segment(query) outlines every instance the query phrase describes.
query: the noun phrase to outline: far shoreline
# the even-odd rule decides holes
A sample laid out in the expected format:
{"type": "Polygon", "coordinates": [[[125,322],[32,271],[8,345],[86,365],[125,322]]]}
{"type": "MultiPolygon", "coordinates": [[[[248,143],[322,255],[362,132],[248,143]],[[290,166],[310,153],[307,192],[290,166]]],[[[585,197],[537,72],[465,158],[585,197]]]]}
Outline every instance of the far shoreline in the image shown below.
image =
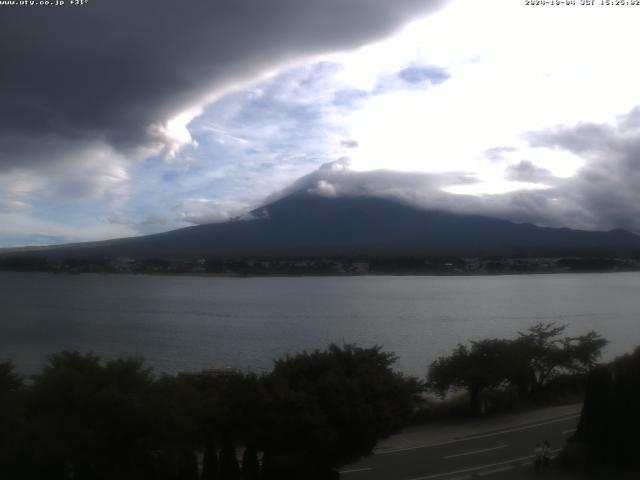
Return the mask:
{"type": "Polygon", "coordinates": [[[371,278],[382,277],[437,277],[441,278],[452,277],[458,278],[465,277],[496,277],[519,276],[576,275],[594,275],[638,273],[640,269],[626,270],[587,270],[581,271],[569,270],[518,272],[468,272],[446,273],[399,272],[361,273],[273,273],[255,274],[233,273],[183,272],[146,272],[142,271],[134,272],[86,271],[69,271],[39,270],[33,271],[0,269],[0,274],[27,274],[31,273],[76,276],[83,275],[106,276],[131,276],[174,277],[225,278],[245,279],[264,278],[358,278],[367,277],[371,278]]]}

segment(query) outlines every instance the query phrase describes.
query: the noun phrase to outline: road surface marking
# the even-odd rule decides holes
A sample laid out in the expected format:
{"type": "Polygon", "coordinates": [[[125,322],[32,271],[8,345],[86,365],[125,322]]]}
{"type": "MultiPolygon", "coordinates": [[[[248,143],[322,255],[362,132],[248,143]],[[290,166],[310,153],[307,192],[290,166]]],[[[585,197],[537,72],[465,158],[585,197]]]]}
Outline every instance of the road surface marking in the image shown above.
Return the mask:
{"type": "Polygon", "coordinates": [[[455,454],[450,455],[442,457],[445,459],[457,458],[458,457],[470,455],[492,451],[505,448],[509,446],[507,445],[499,445],[501,446],[492,447],[474,451],[455,454]]]}
{"type": "Polygon", "coordinates": [[[374,452],[374,455],[383,455],[397,453],[407,451],[429,448],[449,443],[451,442],[445,442],[447,443],[439,444],[432,444],[401,448],[386,450],[382,451],[374,452]]]}
{"type": "Polygon", "coordinates": [[[361,472],[373,470],[372,469],[371,467],[364,467],[366,468],[362,468],[346,470],[339,471],[340,474],[345,474],[361,472]]]}
{"type": "Polygon", "coordinates": [[[560,432],[564,435],[566,435],[576,432],[577,429],[575,428],[567,430],[560,432]]]}
{"type": "Polygon", "coordinates": [[[410,447],[401,448],[377,451],[373,454],[377,455],[383,455],[434,447],[478,439],[525,430],[535,428],[546,425],[571,420],[580,416],[581,415],[577,414],[539,423],[522,426],[500,431],[460,438],[440,443],[432,444],[428,444],[410,447]]]}
{"type": "Polygon", "coordinates": [[[506,466],[489,470],[478,472],[478,476],[483,476],[490,475],[507,471],[514,469],[515,468],[512,465],[506,466]]]}
{"type": "Polygon", "coordinates": [[[491,464],[477,466],[460,470],[425,476],[420,477],[416,477],[408,480],[428,480],[460,474],[472,472],[489,468],[502,466],[506,465],[525,461],[531,459],[531,455],[527,456],[521,457],[508,460],[491,464]]]}
{"type": "Polygon", "coordinates": [[[523,430],[535,428],[555,423],[558,423],[580,417],[581,415],[577,414],[569,416],[534,424],[526,425],[519,427],[515,427],[508,429],[502,430],[497,432],[493,432],[485,434],[476,435],[460,438],[455,441],[466,441],[489,437],[523,430]]]}

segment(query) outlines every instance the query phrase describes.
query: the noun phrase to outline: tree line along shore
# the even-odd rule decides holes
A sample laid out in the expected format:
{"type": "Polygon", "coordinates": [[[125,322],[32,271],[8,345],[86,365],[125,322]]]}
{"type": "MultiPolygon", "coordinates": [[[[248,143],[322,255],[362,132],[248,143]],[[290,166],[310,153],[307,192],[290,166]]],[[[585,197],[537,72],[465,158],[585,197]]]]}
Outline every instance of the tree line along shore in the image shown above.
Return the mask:
{"type": "Polygon", "coordinates": [[[36,255],[27,251],[20,253],[0,253],[0,270],[24,272],[97,273],[185,274],[238,275],[385,275],[403,274],[428,275],[471,275],[494,274],[597,272],[640,271],[640,258],[632,257],[579,256],[555,257],[500,257],[496,256],[472,258],[410,255],[406,256],[395,256],[319,257],[315,256],[283,257],[181,258],[137,258],[115,257],[77,258],[61,256],[48,256],[44,253],[36,255]]]}
{"type": "Polygon", "coordinates": [[[552,401],[569,392],[584,396],[584,408],[577,432],[563,454],[564,463],[580,468],[616,466],[640,467],[634,445],[640,422],[640,349],[605,365],[597,363],[606,340],[593,331],[577,337],[565,336],[565,327],[550,323],[535,325],[511,339],[485,339],[458,346],[451,353],[432,362],[423,379],[404,375],[392,369],[396,357],[379,347],[363,348],[350,344],[285,356],[275,362],[271,371],[262,375],[217,368],[193,373],[157,374],[139,358],[103,359],[91,353],[63,352],[51,356],[40,373],[29,377],[20,376],[10,361],[0,363],[0,477],[13,479],[230,480],[339,479],[337,469],[369,455],[378,442],[412,422],[442,420],[448,400],[462,396],[464,403],[455,402],[458,415],[475,416],[528,404],[552,401]],[[444,399],[435,407],[434,394],[444,399]]]}

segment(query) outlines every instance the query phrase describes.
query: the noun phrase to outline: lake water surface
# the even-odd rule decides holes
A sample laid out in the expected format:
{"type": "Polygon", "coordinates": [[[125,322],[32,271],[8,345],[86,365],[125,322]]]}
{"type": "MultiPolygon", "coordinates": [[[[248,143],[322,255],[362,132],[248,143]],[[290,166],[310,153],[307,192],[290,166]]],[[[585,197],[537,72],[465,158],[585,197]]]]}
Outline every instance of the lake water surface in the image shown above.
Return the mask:
{"type": "Polygon", "coordinates": [[[569,325],[568,333],[581,334],[593,329],[612,341],[606,351],[606,359],[640,346],[640,273],[489,276],[465,277],[405,276],[229,278],[174,276],[84,275],[0,272],[0,359],[12,359],[23,373],[37,372],[50,354],[66,349],[91,351],[109,358],[118,355],[142,355],[159,370],[176,371],[228,366],[260,372],[270,368],[274,359],[286,353],[325,347],[331,342],[354,342],[362,346],[380,345],[398,355],[397,369],[422,376],[433,359],[450,351],[458,342],[489,337],[511,337],[535,323],[553,321],[569,325]]]}

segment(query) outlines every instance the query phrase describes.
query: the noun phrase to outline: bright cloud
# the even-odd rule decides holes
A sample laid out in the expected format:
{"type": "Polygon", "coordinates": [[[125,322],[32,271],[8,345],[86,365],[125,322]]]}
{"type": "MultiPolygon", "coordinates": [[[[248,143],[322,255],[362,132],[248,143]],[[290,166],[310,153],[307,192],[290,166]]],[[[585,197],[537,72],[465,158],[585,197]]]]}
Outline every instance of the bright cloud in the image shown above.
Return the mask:
{"type": "MultiPolygon", "coordinates": [[[[358,87],[371,90],[376,78],[387,74],[390,66],[397,68],[414,63],[439,65],[451,78],[435,88],[398,91],[374,97],[345,120],[350,136],[358,141],[361,148],[352,155],[354,169],[383,168],[427,171],[468,170],[501,181],[501,171],[494,172],[483,154],[484,150],[503,145],[515,147],[515,161],[527,159],[559,176],[572,176],[584,162],[577,156],[543,149],[531,149],[522,137],[527,131],[582,121],[611,121],[640,102],[635,86],[640,80],[640,72],[630,60],[631,47],[638,39],[636,26],[640,11],[580,7],[572,8],[527,8],[520,2],[497,0],[484,2],[456,1],[439,14],[413,24],[395,38],[341,58],[347,66],[342,80],[358,87]]],[[[488,194],[496,190],[487,181],[488,194]]]]}

